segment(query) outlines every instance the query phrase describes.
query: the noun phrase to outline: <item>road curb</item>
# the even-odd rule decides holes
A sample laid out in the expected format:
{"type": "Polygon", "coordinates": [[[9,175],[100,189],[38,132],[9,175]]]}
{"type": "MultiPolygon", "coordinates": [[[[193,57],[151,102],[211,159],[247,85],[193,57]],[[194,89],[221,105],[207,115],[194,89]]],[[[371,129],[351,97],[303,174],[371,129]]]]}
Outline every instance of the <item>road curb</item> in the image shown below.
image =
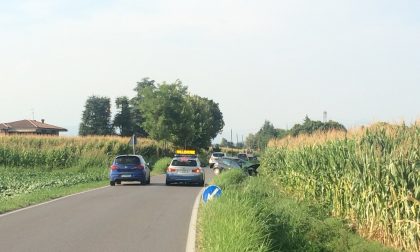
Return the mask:
{"type": "Polygon", "coordinates": [[[186,252],[195,252],[196,250],[196,243],[197,223],[198,211],[202,194],[205,187],[203,187],[200,191],[196,197],[191,215],[191,219],[190,221],[188,235],[186,247],[186,252]]]}

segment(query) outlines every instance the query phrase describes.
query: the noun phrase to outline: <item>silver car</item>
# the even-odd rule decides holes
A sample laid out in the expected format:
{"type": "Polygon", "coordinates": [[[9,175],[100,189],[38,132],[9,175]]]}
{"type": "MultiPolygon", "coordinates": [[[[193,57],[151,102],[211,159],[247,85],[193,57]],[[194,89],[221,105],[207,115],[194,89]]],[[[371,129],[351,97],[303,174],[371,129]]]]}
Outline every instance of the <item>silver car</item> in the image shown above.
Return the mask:
{"type": "Polygon", "coordinates": [[[213,168],[214,164],[216,163],[219,158],[222,158],[226,156],[226,154],[222,152],[215,152],[213,153],[212,153],[209,160],[209,164],[210,168],[213,168]]]}
{"type": "Polygon", "coordinates": [[[172,160],[166,172],[166,185],[169,185],[173,183],[192,183],[197,184],[204,187],[205,179],[205,174],[197,157],[176,157],[172,159],[172,160]]]}

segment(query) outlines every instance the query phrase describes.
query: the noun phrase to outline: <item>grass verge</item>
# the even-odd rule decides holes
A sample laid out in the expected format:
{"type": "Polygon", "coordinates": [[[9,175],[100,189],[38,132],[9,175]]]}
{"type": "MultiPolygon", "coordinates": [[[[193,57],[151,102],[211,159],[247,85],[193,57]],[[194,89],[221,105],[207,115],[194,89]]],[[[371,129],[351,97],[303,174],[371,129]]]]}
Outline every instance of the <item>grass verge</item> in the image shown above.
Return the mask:
{"type": "Polygon", "coordinates": [[[97,181],[88,183],[80,184],[75,185],[67,187],[51,188],[41,189],[31,193],[18,195],[12,198],[0,198],[0,214],[11,211],[26,207],[48,201],[54,199],[69,195],[104,186],[108,184],[108,179],[103,181],[97,181]]]}
{"type": "Polygon", "coordinates": [[[272,180],[262,177],[247,177],[239,171],[229,171],[215,178],[214,182],[224,190],[221,198],[204,204],[200,209],[198,224],[199,228],[198,242],[200,251],[208,252],[225,251],[368,251],[394,251],[385,247],[378,243],[365,240],[350,230],[342,220],[330,217],[325,207],[314,202],[299,201],[283,192],[272,180]]]}

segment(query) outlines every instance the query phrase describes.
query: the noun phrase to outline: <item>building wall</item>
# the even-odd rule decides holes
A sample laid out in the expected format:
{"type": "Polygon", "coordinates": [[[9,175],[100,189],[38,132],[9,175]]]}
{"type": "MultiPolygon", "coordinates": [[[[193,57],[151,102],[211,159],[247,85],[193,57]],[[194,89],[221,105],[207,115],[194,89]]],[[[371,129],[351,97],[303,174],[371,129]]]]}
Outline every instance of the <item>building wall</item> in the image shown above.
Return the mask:
{"type": "Polygon", "coordinates": [[[26,132],[15,131],[11,132],[0,132],[0,135],[48,135],[59,136],[59,131],[40,132],[26,132]]]}

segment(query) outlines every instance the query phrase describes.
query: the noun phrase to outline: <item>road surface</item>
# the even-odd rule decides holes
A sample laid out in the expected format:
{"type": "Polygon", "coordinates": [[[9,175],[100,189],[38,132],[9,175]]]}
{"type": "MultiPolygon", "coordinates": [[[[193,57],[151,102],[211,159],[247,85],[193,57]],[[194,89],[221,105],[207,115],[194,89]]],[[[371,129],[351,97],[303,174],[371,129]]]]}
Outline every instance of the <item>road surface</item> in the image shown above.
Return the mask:
{"type": "MultiPolygon", "coordinates": [[[[194,201],[201,188],[196,186],[165,186],[165,175],[151,177],[151,185],[141,186],[137,184],[126,183],[112,187],[108,187],[73,196],[10,214],[0,216],[0,251],[72,251],[160,251],[185,251],[189,224],[194,201]]],[[[210,171],[206,168],[206,179],[208,182],[211,177],[210,171]]]]}

